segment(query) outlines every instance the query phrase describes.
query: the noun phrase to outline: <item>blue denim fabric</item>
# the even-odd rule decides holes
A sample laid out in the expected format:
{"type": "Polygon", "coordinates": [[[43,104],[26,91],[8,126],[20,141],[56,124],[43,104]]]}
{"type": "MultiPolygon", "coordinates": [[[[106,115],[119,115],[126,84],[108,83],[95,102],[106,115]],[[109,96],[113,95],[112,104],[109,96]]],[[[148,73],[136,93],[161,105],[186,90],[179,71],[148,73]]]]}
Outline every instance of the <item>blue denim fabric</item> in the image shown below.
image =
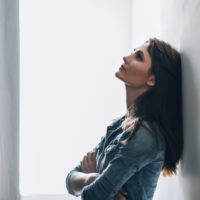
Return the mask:
{"type": "MultiPolygon", "coordinates": [[[[126,200],[152,200],[157,184],[158,179],[164,162],[165,148],[164,138],[155,136],[147,122],[143,121],[136,133],[126,145],[119,142],[126,137],[126,133],[121,129],[120,125],[126,115],[118,118],[107,127],[106,135],[102,137],[100,142],[97,146],[96,162],[97,166],[97,172],[101,174],[96,180],[89,185],[85,186],[81,194],[81,200],[113,200],[122,187],[128,194],[126,200]]],[[[80,195],[75,193],[71,190],[70,183],[70,177],[77,172],[81,172],[81,167],[78,165],[68,173],[66,180],[66,186],[69,193],[76,196],[80,195]]]]}

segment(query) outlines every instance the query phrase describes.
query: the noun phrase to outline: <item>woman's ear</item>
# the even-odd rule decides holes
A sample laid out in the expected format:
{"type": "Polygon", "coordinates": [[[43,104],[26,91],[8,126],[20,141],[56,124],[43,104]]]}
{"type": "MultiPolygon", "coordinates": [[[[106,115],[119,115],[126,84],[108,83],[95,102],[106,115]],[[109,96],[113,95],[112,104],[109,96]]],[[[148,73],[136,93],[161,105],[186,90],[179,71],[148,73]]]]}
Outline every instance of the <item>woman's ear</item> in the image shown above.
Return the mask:
{"type": "Polygon", "coordinates": [[[154,86],[155,84],[155,76],[151,74],[148,79],[146,83],[148,86],[154,86]]]}

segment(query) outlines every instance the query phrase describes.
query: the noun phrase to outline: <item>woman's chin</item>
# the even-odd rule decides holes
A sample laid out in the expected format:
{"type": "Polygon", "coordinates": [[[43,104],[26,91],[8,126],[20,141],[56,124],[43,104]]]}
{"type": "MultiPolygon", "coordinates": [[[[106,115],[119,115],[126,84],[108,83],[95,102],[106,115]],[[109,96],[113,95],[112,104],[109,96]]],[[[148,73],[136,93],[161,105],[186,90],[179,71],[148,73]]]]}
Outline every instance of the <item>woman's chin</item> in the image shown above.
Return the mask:
{"type": "Polygon", "coordinates": [[[117,77],[119,79],[124,82],[121,76],[121,75],[120,71],[116,71],[118,72],[115,72],[115,77],[117,77]]]}

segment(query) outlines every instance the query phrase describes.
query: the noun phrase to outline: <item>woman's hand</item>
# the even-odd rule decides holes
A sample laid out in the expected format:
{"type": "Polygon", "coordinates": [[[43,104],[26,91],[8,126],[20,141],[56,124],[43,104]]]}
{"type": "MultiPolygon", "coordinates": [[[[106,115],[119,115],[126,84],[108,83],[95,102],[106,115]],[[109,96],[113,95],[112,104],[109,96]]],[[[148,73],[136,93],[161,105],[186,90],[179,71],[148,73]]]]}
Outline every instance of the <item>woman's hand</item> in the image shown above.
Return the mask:
{"type": "Polygon", "coordinates": [[[100,174],[98,173],[90,173],[86,174],[87,179],[86,177],[85,181],[85,185],[88,185],[94,181],[100,174]]]}
{"type": "Polygon", "coordinates": [[[71,186],[72,192],[73,190],[75,194],[80,195],[83,189],[86,185],[88,185],[94,181],[100,174],[96,173],[90,173],[76,172],[76,173],[72,175],[70,179],[71,179],[71,186]]]}
{"type": "Polygon", "coordinates": [[[117,195],[115,199],[113,200],[126,200],[127,192],[126,192],[122,190],[120,190],[117,195]]]}
{"type": "Polygon", "coordinates": [[[96,149],[93,149],[93,150],[89,152],[85,155],[80,163],[81,165],[82,172],[87,173],[91,173],[96,172],[96,149]]]}

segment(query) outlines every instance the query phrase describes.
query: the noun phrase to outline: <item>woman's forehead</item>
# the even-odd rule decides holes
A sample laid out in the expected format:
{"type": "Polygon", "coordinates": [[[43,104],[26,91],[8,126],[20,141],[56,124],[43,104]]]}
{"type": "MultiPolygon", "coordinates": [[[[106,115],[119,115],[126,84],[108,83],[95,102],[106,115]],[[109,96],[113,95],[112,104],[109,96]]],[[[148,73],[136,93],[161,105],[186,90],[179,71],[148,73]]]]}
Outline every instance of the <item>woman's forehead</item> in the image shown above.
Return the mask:
{"type": "Polygon", "coordinates": [[[147,47],[149,46],[149,42],[147,40],[146,42],[134,48],[134,50],[146,50],[147,52],[147,47]]]}

